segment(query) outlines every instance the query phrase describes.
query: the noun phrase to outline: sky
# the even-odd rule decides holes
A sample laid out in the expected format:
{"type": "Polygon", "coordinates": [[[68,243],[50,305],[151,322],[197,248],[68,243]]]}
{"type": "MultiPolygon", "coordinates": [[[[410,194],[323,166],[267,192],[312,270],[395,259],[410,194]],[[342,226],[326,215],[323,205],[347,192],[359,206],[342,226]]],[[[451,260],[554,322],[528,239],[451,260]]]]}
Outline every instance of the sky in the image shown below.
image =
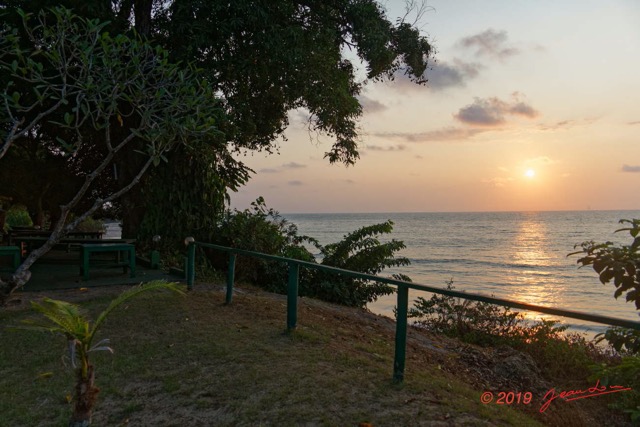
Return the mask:
{"type": "MultiPolygon", "coordinates": [[[[286,132],[288,140],[279,142],[279,154],[254,153],[240,159],[256,171],[249,183],[231,196],[231,207],[244,209],[259,196],[263,196],[268,206],[285,213],[392,212],[452,212],[640,209],[640,0],[498,1],[430,0],[418,26],[437,51],[424,87],[399,78],[392,82],[367,83],[360,99],[365,111],[360,121],[360,158],[354,166],[332,165],[323,156],[335,141],[328,136],[308,134],[302,111],[291,112],[291,123],[286,132]]],[[[404,12],[404,0],[382,1],[392,22],[404,12]]]]}

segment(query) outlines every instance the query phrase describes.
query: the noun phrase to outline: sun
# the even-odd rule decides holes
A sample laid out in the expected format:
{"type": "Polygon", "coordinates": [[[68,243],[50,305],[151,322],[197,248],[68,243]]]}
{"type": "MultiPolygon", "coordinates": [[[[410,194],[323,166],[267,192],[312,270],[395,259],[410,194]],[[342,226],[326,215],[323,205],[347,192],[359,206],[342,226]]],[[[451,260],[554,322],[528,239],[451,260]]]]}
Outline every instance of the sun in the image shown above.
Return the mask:
{"type": "Polygon", "coordinates": [[[535,175],[535,171],[532,169],[528,169],[527,171],[526,169],[525,176],[528,178],[533,178],[535,175]]]}

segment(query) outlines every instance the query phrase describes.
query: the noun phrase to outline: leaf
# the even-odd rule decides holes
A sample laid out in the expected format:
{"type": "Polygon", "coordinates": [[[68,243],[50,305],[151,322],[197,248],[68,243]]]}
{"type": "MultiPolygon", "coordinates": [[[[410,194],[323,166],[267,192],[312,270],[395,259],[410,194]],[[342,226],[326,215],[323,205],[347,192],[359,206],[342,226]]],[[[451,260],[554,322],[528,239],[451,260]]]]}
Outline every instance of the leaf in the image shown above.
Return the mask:
{"type": "MultiPolygon", "coordinates": [[[[613,270],[609,268],[607,268],[607,269],[600,273],[600,279],[601,283],[605,284],[609,282],[613,278],[615,274],[613,270]]],[[[595,270],[595,265],[594,268],[595,270]]]]}

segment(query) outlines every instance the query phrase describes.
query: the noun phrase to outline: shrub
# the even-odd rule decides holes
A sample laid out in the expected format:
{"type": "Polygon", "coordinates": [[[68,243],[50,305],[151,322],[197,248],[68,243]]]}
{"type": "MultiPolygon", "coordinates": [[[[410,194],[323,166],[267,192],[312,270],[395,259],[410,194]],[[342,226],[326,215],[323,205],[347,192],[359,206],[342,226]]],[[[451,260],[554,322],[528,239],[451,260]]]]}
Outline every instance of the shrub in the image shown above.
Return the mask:
{"type": "MultiPolygon", "coordinates": [[[[313,262],[315,257],[303,246],[304,241],[317,246],[317,241],[307,236],[299,236],[297,226],[289,222],[273,209],[266,206],[262,197],[251,203],[251,209],[227,211],[223,217],[212,242],[220,245],[278,256],[313,262]]],[[[287,267],[285,263],[271,262],[256,258],[239,256],[236,261],[236,269],[239,279],[249,281],[271,291],[282,293],[286,292],[287,272],[287,267]]],[[[218,251],[209,251],[209,257],[216,268],[226,268],[227,255],[218,251]]],[[[302,272],[303,277],[307,276],[307,272],[302,272]]]]}
{"type": "Polygon", "coordinates": [[[103,221],[98,219],[94,219],[93,217],[88,217],[80,223],[76,228],[75,231],[90,232],[101,232],[99,231],[105,232],[106,228],[103,221]]]}
{"type": "MultiPolygon", "coordinates": [[[[385,268],[409,265],[410,261],[405,257],[396,257],[394,253],[406,247],[403,242],[393,239],[389,242],[381,243],[377,237],[393,232],[393,222],[389,220],[384,223],[366,226],[348,234],[339,242],[320,247],[323,265],[374,275],[381,273],[385,268]]],[[[317,271],[308,287],[308,295],[328,301],[355,307],[364,307],[368,302],[373,302],[383,295],[394,293],[394,288],[386,284],[321,271],[317,271]]],[[[409,276],[396,274],[391,276],[399,280],[410,281],[409,276]]]]}
{"type": "MultiPolygon", "coordinates": [[[[388,267],[408,265],[410,261],[404,257],[396,257],[395,253],[405,247],[402,241],[393,240],[381,244],[377,237],[391,232],[394,226],[391,221],[363,227],[345,236],[342,241],[324,246],[320,245],[316,239],[299,235],[297,226],[283,218],[276,210],[267,208],[264,199],[261,197],[251,204],[251,209],[227,211],[218,227],[213,243],[226,246],[315,263],[315,257],[304,245],[315,247],[322,257],[321,264],[368,274],[376,275],[388,267]]],[[[347,277],[306,268],[301,268],[299,280],[299,294],[349,306],[363,307],[369,302],[375,301],[379,296],[394,293],[393,288],[385,284],[347,277]]],[[[238,256],[236,263],[236,269],[239,279],[249,281],[273,292],[286,293],[288,267],[285,262],[273,262],[255,258],[238,256]]],[[[226,268],[227,254],[212,250],[208,254],[215,268],[226,268]]],[[[394,275],[397,279],[410,281],[408,276],[394,275]]]]}
{"type": "Polygon", "coordinates": [[[5,226],[9,228],[16,227],[30,227],[34,225],[25,206],[21,205],[15,205],[7,210],[6,215],[5,226]]]}
{"type": "MultiPolygon", "coordinates": [[[[419,296],[407,315],[411,318],[420,318],[416,323],[429,330],[450,336],[461,338],[468,342],[481,345],[493,344],[495,340],[512,333],[522,321],[524,316],[505,307],[443,295],[434,294],[429,300],[419,296]]],[[[451,279],[447,284],[446,289],[451,291],[455,288],[451,279]]]]}
{"type": "MultiPolygon", "coordinates": [[[[587,341],[582,335],[573,333],[565,334],[567,327],[554,320],[541,320],[534,322],[527,321],[523,314],[497,305],[448,296],[435,294],[428,300],[420,296],[409,312],[409,317],[416,318],[419,326],[431,331],[460,339],[465,342],[485,346],[507,345],[530,355],[545,373],[549,380],[576,379],[587,378],[590,372],[589,368],[596,361],[606,360],[606,352],[596,346],[594,342],[587,341]]],[[[447,290],[455,289],[451,280],[447,285],[447,290]]]]}
{"type": "Polygon", "coordinates": [[[621,385],[632,389],[619,394],[611,406],[616,409],[620,409],[629,415],[633,423],[640,423],[640,357],[636,356],[627,356],[622,359],[620,363],[612,366],[603,363],[594,367],[591,381],[599,380],[604,385],[621,385]]]}

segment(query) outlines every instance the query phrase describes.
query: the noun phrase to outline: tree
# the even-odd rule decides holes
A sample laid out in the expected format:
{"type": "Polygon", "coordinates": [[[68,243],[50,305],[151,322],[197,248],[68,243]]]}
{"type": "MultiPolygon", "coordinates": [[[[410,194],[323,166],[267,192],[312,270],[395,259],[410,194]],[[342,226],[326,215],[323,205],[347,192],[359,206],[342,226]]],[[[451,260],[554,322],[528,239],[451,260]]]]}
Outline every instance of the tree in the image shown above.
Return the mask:
{"type": "MultiPolygon", "coordinates": [[[[220,127],[231,150],[272,150],[288,125],[288,115],[291,110],[302,108],[309,112],[309,128],[331,135],[336,141],[325,155],[329,161],[351,165],[359,158],[357,121],[363,112],[358,97],[367,82],[392,78],[399,70],[418,83],[425,82],[425,71],[433,54],[432,45],[404,18],[391,23],[382,6],[376,0],[237,0],[230,2],[199,0],[63,0],[62,3],[88,18],[109,19],[108,29],[114,34],[127,33],[132,27],[145,38],[164,47],[175,61],[196,62],[221,100],[227,119],[220,127]],[[364,64],[364,75],[345,52],[351,52],[364,64]]],[[[200,154],[181,149],[170,155],[183,158],[175,163],[196,162],[201,164],[194,169],[207,170],[206,176],[185,177],[181,169],[158,170],[158,176],[125,197],[123,225],[125,234],[132,238],[148,220],[145,213],[169,192],[171,183],[188,178],[187,189],[201,188],[210,184],[213,191],[232,189],[246,180],[248,175],[223,186],[210,175],[235,176],[222,164],[207,166],[209,148],[201,146],[200,154]]],[[[168,230],[181,221],[170,209],[159,225],[157,213],[150,213],[155,228],[168,230]]],[[[36,11],[44,5],[42,0],[4,0],[9,9],[18,6],[36,11]]],[[[182,199],[189,206],[203,206],[210,202],[202,199],[202,190],[183,193],[182,199]]],[[[129,179],[131,167],[125,161],[120,165],[121,179],[129,179]]],[[[212,213],[194,211],[205,224],[212,213]]],[[[216,211],[222,212],[224,206],[218,203],[216,211]]]]}
{"type": "Polygon", "coordinates": [[[2,97],[4,107],[0,112],[0,160],[14,144],[31,135],[51,134],[52,130],[59,129],[60,133],[48,149],[50,153],[72,160],[82,180],[71,198],[60,208],[59,217],[47,242],[40,248],[32,252],[13,275],[9,283],[2,283],[1,299],[6,299],[13,291],[26,283],[30,276],[29,267],[63,236],[98,209],[127,193],[139,182],[151,166],[157,166],[166,159],[166,154],[179,145],[189,145],[196,141],[214,141],[221,135],[216,125],[223,112],[216,100],[213,89],[194,67],[175,64],[169,61],[167,52],[133,36],[119,35],[113,36],[104,31],[105,23],[76,16],[68,9],[56,8],[33,15],[20,12],[23,18],[23,28],[5,25],[0,31],[0,69],[4,86],[2,97]],[[109,178],[114,165],[124,161],[134,168],[128,179],[101,195],[99,183],[109,178]],[[75,219],[67,224],[67,217],[81,202],[90,200],[84,211],[76,213],[75,219]],[[86,165],[81,159],[92,159],[86,165]]]}
{"type": "MultiPolygon", "coordinates": [[[[405,17],[392,24],[380,3],[374,0],[238,0],[231,2],[196,0],[60,0],[62,4],[87,18],[99,18],[110,22],[106,28],[113,34],[128,34],[134,29],[142,37],[167,49],[171,60],[197,63],[220,100],[226,119],[218,125],[231,152],[250,150],[274,150],[288,123],[288,115],[291,110],[301,108],[308,112],[310,129],[326,133],[336,140],[325,156],[333,163],[353,164],[359,157],[357,148],[358,134],[357,121],[363,112],[358,97],[367,82],[390,79],[400,71],[419,84],[426,82],[425,71],[434,53],[432,46],[405,17]],[[352,59],[357,56],[362,63],[364,70],[352,59]]],[[[168,155],[172,164],[189,164],[196,173],[186,174],[182,168],[156,169],[140,187],[122,197],[123,233],[127,238],[171,232],[177,236],[187,231],[174,226],[184,224],[182,214],[167,199],[176,182],[185,181],[180,199],[185,205],[192,223],[206,224],[223,211],[227,190],[233,190],[246,181],[250,171],[236,163],[230,163],[214,149],[202,143],[198,149],[176,150],[168,155]],[[157,208],[160,201],[166,209],[157,208]]],[[[138,166],[135,158],[123,156],[119,164],[118,185],[133,178],[138,166]]],[[[47,4],[46,0],[0,0],[9,12],[19,6],[35,13],[47,4]]]]}
{"type": "MultiPolygon", "coordinates": [[[[119,12],[124,17],[128,5],[139,32],[138,22],[145,22],[146,36],[169,50],[172,59],[197,62],[221,96],[228,120],[223,127],[227,140],[237,150],[264,150],[270,153],[288,125],[289,111],[301,108],[309,113],[309,128],[335,138],[335,142],[324,156],[332,163],[354,164],[359,157],[357,146],[358,136],[357,121],[363,112],[358,97],[367,82],[391,78],[401,69],[415,82],[425,82],[424,73],[433,53],[431,45],[409,24],[401,20],[394,25],[388,19],[381,5],[373,0],[292,1],[254,0],[240,0],[229,2],[194,0],[176,0],[168,2],[154,2],[155,13],[141,16],[130,3],[122,2],[119,12]],[[366,74],[360,73],[356,64],[344,54],[350,50],[364,63],[366,74]]],[[[140,237],[139,230],[154,203],[146,202],[136,210],[131,209],[125,213],[123,232],[131,237],[140,237]]],[[[156,201],[169,192],[163,185],[143,188],[156,201]]],[[[190,205],[202,205],[201,192],[182,193],[182,198],[190,205]]],[[[180,170],[173,169],[160,172],[169,176],[164,182],[175,182],[182,179],[180,170]]],[[[168,224],[180,224],[181,216],[164,215],[165,226],[157,228],[169,230],[168,224]]],[[[212,214],[210,210],[197,214],[198,223],[206,223],[212,214]]],[[[191,181],[187,188],[199,188],[206,185],[206,180],[191,181]]],[[[137,195],[131,194],[130,199],[141,199],[137,195]]]]}
{"type": "Polygon", "coordinates": [[[143,293],[158,290],[170,290],[179,294],[184,294],[176,283],[169,283],[162,281],[154,281],[129,289],[121,294],[98,316],[93,324],[79,306],[63,301],[45,298],[42,303],[31,302],[33,309],[44,316],[44,320],[26,320],[24,329],[63,334],[67,339],[71,362],[76,371],[76,380],[73,412],[69,425],[71,427],[84,427],[91,424],[92,413],[95,405],[99,389],[95,384],[95,369],[89,358],[91,353],[97,351],[113,351],[109,344],[110,339],[104,339],[94,344],[97,334],[105,320],[118,306],[143,293]]]}

